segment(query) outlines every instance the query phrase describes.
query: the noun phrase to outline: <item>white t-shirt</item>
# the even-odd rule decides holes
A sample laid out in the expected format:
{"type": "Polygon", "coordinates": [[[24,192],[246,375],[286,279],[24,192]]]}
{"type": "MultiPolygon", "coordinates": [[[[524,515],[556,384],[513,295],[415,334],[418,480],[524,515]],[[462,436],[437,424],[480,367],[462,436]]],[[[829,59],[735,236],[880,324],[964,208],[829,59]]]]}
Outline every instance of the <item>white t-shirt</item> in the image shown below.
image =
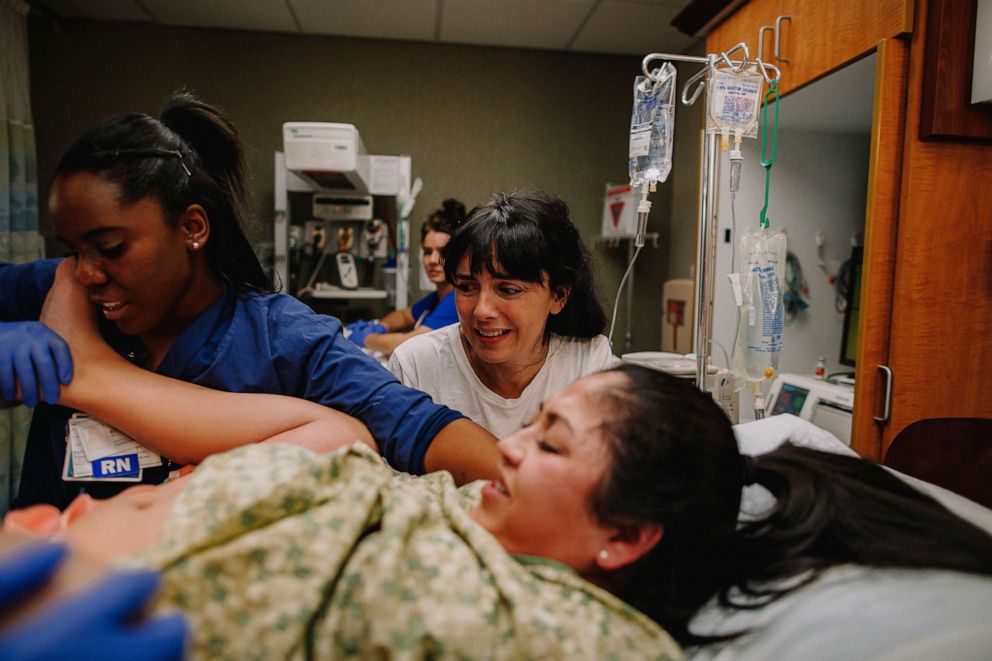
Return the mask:
{"type": "Polygon", "coordinates": [[[618,365],[620,361],[612,353],[607,338],[601,335],[590,339],[579,339],[553,335],[544,365],[518,399],[506,399],[493,392],[482,383],[471,367],[460,338],[460,325],[456,324],[408,339],[393,352],[387,367],[403,384],[426,392],[435,402],[459,411],[500,438],[510,435],[532,420],[543,400],[569,385],[579,377],[618,365]]]}

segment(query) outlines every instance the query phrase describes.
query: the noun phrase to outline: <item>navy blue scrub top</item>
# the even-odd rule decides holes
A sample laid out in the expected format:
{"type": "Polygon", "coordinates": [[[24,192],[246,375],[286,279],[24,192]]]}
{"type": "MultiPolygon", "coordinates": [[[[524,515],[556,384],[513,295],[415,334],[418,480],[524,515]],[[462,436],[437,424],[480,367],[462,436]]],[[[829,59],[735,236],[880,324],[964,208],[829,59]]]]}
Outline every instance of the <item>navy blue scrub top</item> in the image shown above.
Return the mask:
{"type": "Polygon", "coordinates": [[[420,319],[421,315],[428,312],[419,325],[434,330],[448,326],[459,322],[454,301],[454,292],[453,288],[439,303],[437,292],[433,292],[414,303],[410,310],[414,320],[420,319]]]}
{"type": "MultiPolygon", "coordinates": [[[[339,319],[314,313],[307,305],[285,294],[237,294],[232,291],[221,297],[178,337],[156,371],[160,374],[224,391],[274,393],[304,398],[350,414],[365,423],[379,445],[380,452],[394,468],[416,474],[424,472],[424,455],[435,435],[449,423],[463,417],[460,413],[436,404],[422,392],[403,386],[382,366],[344,338],[339,319]]],[[[104,482],[64,482],[61,477],[66,448],[66,425],[73,411],[65,407],[40,404],[34,411],[15,508],[45,502],[64,509],[82,488],[98,499],[121,491],[132,484],[104,482]]],[[[0,262],[0,321],[37,320],[45,297],[52,284],[59,260],[42,260],[17,266],[0,262]]],[[[115,325],[102,319],[101,330],[106,340],[121,355],[140,366],[148,354],[137,338],[121,334],[115,325]]],[[[143,483],[161,483],[172,466],[144,470],[143,483]]]]}

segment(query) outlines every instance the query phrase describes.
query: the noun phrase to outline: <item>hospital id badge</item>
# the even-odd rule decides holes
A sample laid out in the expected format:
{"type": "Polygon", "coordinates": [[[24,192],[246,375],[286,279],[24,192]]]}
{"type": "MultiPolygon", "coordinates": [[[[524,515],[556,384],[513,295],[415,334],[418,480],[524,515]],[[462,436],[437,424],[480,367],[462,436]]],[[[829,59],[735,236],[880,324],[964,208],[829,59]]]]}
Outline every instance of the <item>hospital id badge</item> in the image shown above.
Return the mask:
{"type": "Polygon", "coordinates": [[[149,450],[118,430],[96,419],[78,413],[73,415],[68,424],[66,440],[67,444],[65,461],[63,469],[63,479],[69,481],[94,481],[141,482],[144,468],[160,466],[162,461],[159,455],[149,450]]]}

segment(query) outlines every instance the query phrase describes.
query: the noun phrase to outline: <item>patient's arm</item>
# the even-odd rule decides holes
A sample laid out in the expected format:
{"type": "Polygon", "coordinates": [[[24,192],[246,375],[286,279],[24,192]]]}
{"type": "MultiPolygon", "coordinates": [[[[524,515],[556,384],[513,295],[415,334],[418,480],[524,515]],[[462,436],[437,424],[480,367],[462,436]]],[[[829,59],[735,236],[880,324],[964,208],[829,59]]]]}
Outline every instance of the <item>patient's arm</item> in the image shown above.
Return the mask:
{"type": "Polygon", "coordinates": [[[72,383],[63,387],[60,403],[85,412],[119,429],[152,450],[183,463],[198,463],[209,455],[239,446],[262,441],[300,444],[322,452],[349,444],[358,439],[376,449],[375,443],[364,424],[347,415],[305,400],[278,395],[223,392],[165,377],[132,365],[116,354],[99,335],[94,318],[95,310],[88,300],[87,293],[71,274],[74,260],[66,259],[58,268],[54,285],[43,308],[41,320],[66,340],[72,352],[75,369],[72,383]]]}

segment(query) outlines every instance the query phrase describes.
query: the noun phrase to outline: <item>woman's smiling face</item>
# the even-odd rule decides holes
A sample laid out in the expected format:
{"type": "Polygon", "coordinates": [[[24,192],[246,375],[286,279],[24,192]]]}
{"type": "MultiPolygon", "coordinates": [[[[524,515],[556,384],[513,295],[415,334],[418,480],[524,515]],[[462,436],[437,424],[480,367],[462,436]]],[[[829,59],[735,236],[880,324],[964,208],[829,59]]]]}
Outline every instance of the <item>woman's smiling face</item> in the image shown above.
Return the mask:
{"type": "Polygon", "coordinates": [[[455,303],[461,325],[461,332],[475,358],[490,365],[527,366],[543,360],[545,348],[545,331],[549,316],[562,311],[566,298],[550,292],[546,273],[541,284],[513,278],[512,274],[492,273],[484,265],[477,275],[471,272],[470,257],[466,254],[460,260],[454,274],[455,303]]]}

